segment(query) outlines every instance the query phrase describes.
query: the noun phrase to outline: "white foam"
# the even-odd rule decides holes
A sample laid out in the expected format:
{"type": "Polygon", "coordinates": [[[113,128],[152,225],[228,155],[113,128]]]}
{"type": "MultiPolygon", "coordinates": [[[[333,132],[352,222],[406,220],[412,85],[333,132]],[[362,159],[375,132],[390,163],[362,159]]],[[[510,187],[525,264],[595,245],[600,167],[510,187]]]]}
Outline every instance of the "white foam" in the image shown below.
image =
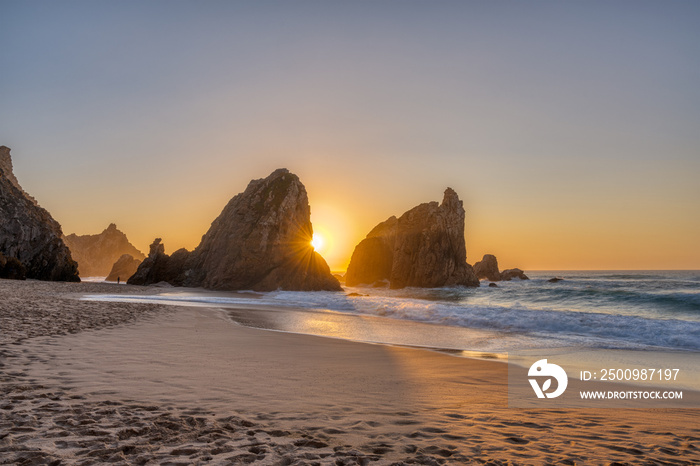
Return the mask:
{"type": "MultiPolygon", "coordinates": [[[[661,348],[700,351],[700,322],[687,321],[675,319],[656,319],[636,316],[608,314],[596,312],[568,311],[545,309],[534,309],[515,303],[511,305],[487,304],[481,298],[471,305],[468,300],[460,299],[436,301],[415,297],[440,294],[450,297],[451,290],[405,290],[401,292],[390,290],[347,289],[365,296],[349,296],[345,293],[327,292],[301,292],[279,291],[266,293],[217,296],[210,293],[168,293],[152,296],[98,295],[86,296],[85,299],[113,301],[152,302],[167,304],[233,307],[270,307],[320,309],[353,314],[370,315],[398,319],[504,332],[517,335],[553,340],[565,345],[601,348],[648,349],[661,348]]],[[[441,342],[437,341],[433,344],[439,348],[441,342]]]]}

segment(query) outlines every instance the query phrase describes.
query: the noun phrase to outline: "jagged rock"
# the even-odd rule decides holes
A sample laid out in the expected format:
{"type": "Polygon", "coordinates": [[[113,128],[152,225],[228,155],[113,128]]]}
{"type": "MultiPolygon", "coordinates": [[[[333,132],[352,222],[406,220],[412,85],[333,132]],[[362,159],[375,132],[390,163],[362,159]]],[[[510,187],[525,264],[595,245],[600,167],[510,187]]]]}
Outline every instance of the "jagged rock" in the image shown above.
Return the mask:
{"type": "Polygon", "coordinates": [[[6,176],[8,181],[14,186],[29,200],[35,205],[38,205],[36,199],[24,191],[14,174],[12,162],[10,154],[11,149],[5,146],[0,146],[0,170],[6,176]]]}
{"type": "Polygon", "coordinates": [[[110,272],[104,281],[109,281],[113,282],[120,281],[127,281],[137,270],[142,261],[133,257],[131,254],[123,254],[114,264],[110,272]]]}
{"type": "Polygon", "coordinates": [[[183,286],[185,279],[185,264],[190,253],[184,248],[176,251],[170,256],[165,253],[165,249],[161,238],[156,238],[150,246],[149,254],[138,267],[136,272],[127,279],[128,284],[140,285],[155,284],[162,282],[166,282],[174,286],[183,286]]]}
{"type": "Polygon", "coordinates": [[[483,256],[482,260],[474,264],[474,272],[479,279],[485,279],[492,282],[501,281],[509,281],[515,278],[525,280],[529,279],[521,269],[516,268],[504,270],[503,272],[499,272],[497,258],[493,255],[487,254],[483,256]]]}
{"type": "Polygon", "coordinates": [[[9,148],[0,145],[0,251],[5,257],[5,268],[9,262],[14,269],[18,267],[15,259],[26,270],[26,278],[43,280],[66,281],[80,281],[76,263],[72,258],[68,248],[61,239],[62,235],[61,227],[46,210],[40,207],[33,198],[26,194],[19,184],[12,171],[12,164],[9,148]]]}
{"type": "Polygon", "coordinates": [[[77,263],[80,274],[84,277],[92,276],[97,277],[107,276],[115,263],[122,255],[128,254],[141,262],[146,256],[130,243],[127,236],[112,222],[105,230],[98,234],[92,235],[81,235],[71,234],[63,238],[70,250],[73,258],[77,263]]]}
{"type": "Polygon", "coordinates": [[[164,246],[161,238],[156,238],[149,248],[149,254],[142,262],[135,273],[127,279],[127,284],[140,285],[154,284],[161,280],[159,277],[163,275],[167,261],[169,260],[169,256],[166,256],[164,246]]]}
{"type": "Polygon", "coordinates": [[[505,281],[509,281],[514,278],[518,278],[522,280],[528,280],[529,278],[521,269],[517,268],[507,269],[501,272],[501,280],[505,281]]]}
{"type": "Polygon", "coordinates": [[[478,279],[486,279],[493,282],[496,281],[500,281],[501,277],[498,266],[497,259],[494,255],[488,254],[483,256],[482,260],[474,264],[474,271],[478,279]]]}
{"type": "Polygon", "coordinates": [[[149,248],[149,254],[141,263],[134,274],[127,279],[128,284],[140,285],[153,284],[163,280],[161,277],[165,276],[165,272],[170,258],[165,253],[165,249],[161,238],[156,238],[149,248]]]}
{"type": "Polygon", "coordinates": [[[373,284],[377,286],[386,280],[391,288],[416,287],[469,286],[480,286],[471,266],[466,261],[466,252],[464,236],[465,213],[462,202],[452,188],[446,188],[442,204],[435,202],[422,204],[406,212],[399,218],[392,217],[378,225],[367,236],[354,250],[346,276],[346,285],[373,284]]]}
{"type": "Polygon", "coordinates": [[[279,169],[266,178],[251,181],[245,191],[232,198],[204,236],[199,246],[190,253],[185,250],[178,251],[171,256],[166,256],[158,239],[152,246],[152,251],[129,282],[135,284],[147,284],[165,281],[173,285],[200,286],[211,289],[232,290],[319,290],[340,291],[341,287],[337,279],[333,277],[324,259],[311,247],[312,229],[307,193],[299,178],[285,169],[279,169]]]}

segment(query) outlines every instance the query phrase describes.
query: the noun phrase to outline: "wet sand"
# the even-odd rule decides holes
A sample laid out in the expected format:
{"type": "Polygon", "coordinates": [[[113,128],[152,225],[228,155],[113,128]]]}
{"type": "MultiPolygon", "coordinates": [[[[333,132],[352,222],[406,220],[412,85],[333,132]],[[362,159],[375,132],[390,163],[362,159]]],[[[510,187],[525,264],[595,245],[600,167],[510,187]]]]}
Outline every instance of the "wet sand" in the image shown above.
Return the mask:
{"type": "Polygon", "coordinates": [[[579,464],[698,464],[700,460],[700,412],[691,409],[561,410],[511,409],[507,407],[507,366],[502,363],[453,357],[428,350],[385,346],[242,327],[232,322],[222,309],[79,301],[76,297],[83,293],[156,293],[156,288],[93,284],[61,284],[0,281],[0,463],[19,464],[234,464],[579,464]]]}

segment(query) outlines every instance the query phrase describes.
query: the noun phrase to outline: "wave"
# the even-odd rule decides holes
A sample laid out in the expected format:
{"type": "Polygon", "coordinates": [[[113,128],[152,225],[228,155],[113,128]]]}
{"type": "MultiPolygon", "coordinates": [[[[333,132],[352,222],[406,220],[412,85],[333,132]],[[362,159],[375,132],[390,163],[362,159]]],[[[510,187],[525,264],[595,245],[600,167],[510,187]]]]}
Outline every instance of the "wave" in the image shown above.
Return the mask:
{"type": "Polygon", "coordinates": [[[573,342],[599,347],[642,347],[647,348],[660,347],[691,350],[700,350],[700,322],[696,322],[669,318],[657,319],[634,316],[576,311],[529,309],[519,306],[468,305],[452,302],[431,302],[419,299],[408,299],[404,297],[370,296],[343,298],[314,295],[308,299],[293,292],[278,292],[271,297],[278,303],[284,302],[355,313],[464,327],[530,334],[567,339],[573,342]]]}
{"type": "MultiPolygon", "coordinates": [[[[243,293],[233,296],[217,296],[206,293],[188,293],[174,292],[153,296],[103,295],[96,299],[143,301],[185,305],[252,307],[278,307],[324,310],[361,315],[367,315],[460,327],[489,330],[546,339],[555,339],[569,345],[602,348],[650,349],[659,348],[700,351],[700,322],[673,318],[667,315],[658,317],[572,310],[553,310],[540,307],[532,300],[526,300],[528,306],[521,302],[488,300],[489,293],[486,288],[480,292],[461,288],[451,289],[429,289],[383,290],[357,288],[348,290],[347,294],[331,292],[302,292],[280,291],[265,293],[243,293]]],[[[697,294],[688,293],[695,300],[697,294]]],[[[441,342],[434,342],[439,347],[441,342]]]]}

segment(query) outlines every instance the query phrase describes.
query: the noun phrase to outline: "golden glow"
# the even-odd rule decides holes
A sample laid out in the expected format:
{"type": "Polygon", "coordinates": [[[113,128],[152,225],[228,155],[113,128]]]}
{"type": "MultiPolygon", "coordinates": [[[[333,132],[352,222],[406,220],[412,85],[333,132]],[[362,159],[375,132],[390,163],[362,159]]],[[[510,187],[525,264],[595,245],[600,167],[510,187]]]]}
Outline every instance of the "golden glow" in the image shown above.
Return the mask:
{"type": "MultiPolygon", "coordinates": [[[[692,185],[693,171],[665,176],[677,181],[678,189],[668,188],[676,200],[672,202],[653,191],[642,192],[631,187],[599,186],[596,190],[564,188],[559,179],[531,187],[524,181],[510,180],[512,189],[527,193],[527,198],[513,198],[511,190],[494,193],[479,184],[483,180],[477,176],[451,184],[465,202],[467,261],[472,265],[487,253],[496,254],[501,269],[517,267],[527,270],[596,269],[698,269],[700,262],[700,248],[695,247],[700,229],[700,217],[692,215],[697,209],[697,196],[682,187],[692,185]]],[[[64,233],[96,234],[113,221],[144,254],[155,237],[162,237],[168,254],[182,247],[192,250],[231,197],[240,192],[251,178],[268,174],[268,168],[237,173],[236,180],[216,178],[230,172],[203,165],[197,180],[208,180],[207,189],[182,189],[184,175],[155,180],[160,189],[152,191],[150,185],[144,183],[137,197],[151,199],[162,208],[145,209],[137,202],[127,202],[96,185],[74,184],[60,191],[65,197],[56,197],[52,179],[20,178],[24,188],[61,223],[64,233]],[[90,202],[85,201],[84,191],[91,191],[90,202]]],[[[399,215],[424,201],[439,201],[447,181],[434,181],[425,185],[412,185],[406,179],[421,179],[416,173],[392,187],[392,196],[381,196],[381,178],[372,183],[358,183],[368,174],[333,178],[321,166],[297,171],[308,189],[313,230],[324,242],[313,246],[334,272],[344,272],[355,247],[372,228],[392,215],[399,215]]]]}
{"type": "Polygon", "coordinates": [[[319,234],[318,233],[314,233],[311,242],[311,244],[315,251],[321,253],[325,244],[324,238],[319,234]]]}
{"type": "Polygon", "coordinates": [[[315,250],[324,257],[332,271],[344,271],[348,264],[354,247],[364,236],[366,232],[362,233],[352,220],[353,214],[324,201],[313,204],[311,214],[314,233],[314,238],[318,237],[323,242],[317,246],[313,240],[312,243],[315,250]]]}
{"type": "Polygon", "coordinates": [[[315,9],[308,15],[290,1],[274,8],[224,2],[191,12],[179,6],[160,18],[158,9],[127,1],[113,7],[119,14],[50,3],[40,10],[29,3],[17,2],[9,35],[39,30],[52,41],[24,40],[2,64],[13,73],[2,77],[18,90],[3,100],[3,144],[11,146],[15,174],[23,188],[62,225],[63,233],[97,234],[113,222],[145,254],[154,238],[161,237],[168,254],[182,247],[192,250],[231,198],[282,166],[299,176],[307,191],[314,229],[324,238],[323,256],[334,272],[346,268],[354,248],[376,224],[426,202],[440,201],[447,185],[458,193],[466,210],[467,261],[473,264],[487,252],[497,255],[501,268],[545,269],[700,269],[700,162],[697,132],[699,117],[697,95],[687,51],[698,47],[691,17],[697,17],[697,2],[676,8],[637,8],[633,20],[610,24],[597,22],[598,6],[556,9],[541,28],[537,9],[509,17],[516,9],[456,2],[436,8],[424,1],[394,16],[390,2],[372,2],[372,16],[358,2],[315,9]],[[184,48],[181,23],[192,29],[184,48]],[[52,21],[51,8],[61,12],[63,21],[52,21]],[[88,41],[78,41],[91,30],[101,30],[88,41]],[[160,52],[155,63],[151,58],[154,46],[160,52]],[[122,37],[125,28],[139,33],[122,37]],[[619,37],[631,38],[622,44],[613,43],[619,37]],[[550,40],[560,28],[568,32],[550,40]]]}

